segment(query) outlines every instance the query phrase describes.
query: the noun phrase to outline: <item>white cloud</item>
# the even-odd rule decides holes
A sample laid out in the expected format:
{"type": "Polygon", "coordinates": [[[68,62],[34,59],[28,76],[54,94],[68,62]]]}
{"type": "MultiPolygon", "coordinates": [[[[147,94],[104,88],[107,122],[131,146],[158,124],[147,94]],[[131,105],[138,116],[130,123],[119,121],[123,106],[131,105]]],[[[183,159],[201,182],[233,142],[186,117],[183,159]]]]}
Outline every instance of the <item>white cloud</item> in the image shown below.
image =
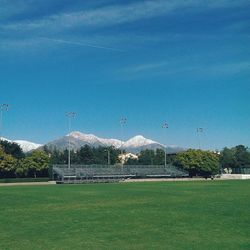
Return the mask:
{"type": "Polygon", "coordinates": [[[202,64],[192,63],[184,63],[186,62],[176,60],[176,61],[163,62],[165,61],[143,64],[135,65],[125,68],[124,68],[119,71],[124,73],[130,77],[142,77],[150,75],[152,76],[173,74],[186,73],[191,72],[198,76],[201,75],[212,75],[216,76],[221,75],[225,76],[226,75],[232,75],[237,74],[243,72],[250,72],[250,61],[244,61],[225,63],[216,63],[212,64],[206,63],[208,64],[200,63],[202,64]]]}
{"type": "Polygon", "coordinates": [[[118,24],[133,22],[139,20],[152,17],[164,15],[172,12],[178,9],[183,9],[188,8],[194,10],[208,8],[215,8],[239,6],[249,3],[245,0],[231,1],[233,0],[216,0],[218,1],[210,0],[205,1],[191,0],[173,0],[169,1],[163,0],[155,0],[153,1],[143,1],[131,4],[113,5],[91,10],[84,10],[76,12],[62,13],[40,19],[29,21],[15,22],[4,26],[0,26],[1,29],[16,30],[35,30],[39,29],[52,30],[58,30],[80,26],[80,27],[107,26],[118,24]]]}
{"type": "Polygon", "coordinates": [[[99,49],[110,50],[120,52],[124,52],[124,51],[117,48],[108,47],[95,44],[92,44],[81,41],[76,41],[61,39],[55,39],[43,37],[41,39],[57,43],[73,45],[87,47],[95,48],[99,49]]]}
{"type": "Polygon", "coordinates": [[[122,23],[134,21],[142,18],[151,17],[156,15],[160,15],[173,8],[173,4],[169,4],[165,1],[146,1],[146,2],[127,5],[120,5],[104,7],[98,9],[75,12],[66,13],[62,13],[58,15],[52,15],[48,17],[41,19],[33,21],[27,21],[14,23],[1,27],[7,29],[28,30],[41,29],[45,28],[50,29],[61,29],[74,27],[79,26],[104,26],[122,23]]]}
{"type": "MultiPolygon", "coordinates": [[[[168,40],[181,41],[183,34],[165,34],[155,35],[150,37],[149,34],[138,36],[130,31],[126,34],[117,33],[114,35],[98,36],[96,31],[93,35],[85,31],[84,28],[88,28],[110,26],[117,24],[122,24],[144,19],[168,14],[176,10],[198,11],[199,9],[210,8],[218,8],[225,7],[240,6],[249,3],[245,0],[231,1],[233,0],[209,0],[205,1],[191,0],[148,0],[129,4],[109,5],[105,7],[101,7],[94,9],[82,10],[75,12],[62,12],[58,14],[32,20],[9,22],[4,24],[0,24],[0,34],[8,40],[5,41],[1,38],[0,45],[1,50],[11,47],[15,43],[19,47],[25,47],[32,46],[33,42],[35,47],[40,47],[49,44],[53,47],[57,43],[91,47],[106,49],[119,50],[121,46],[131,50],[131,49],[140,47],[143,43],[156,42],[160,42],[168,40]],[[81,28],[82,37],[74,37],[74,33],[79,35],[79,32],[67,31],[72,28],[81,28]],[[41,40],[40,37],[44,37],[48,38],[46,42],[41,40]]],[[[5,12],[4,15],[9,16],[18,12],[23,12],[27,13],[30,8],[31,13],[34,8],[34,0],[13,0],[14,5],[7,0],[0,0],[0,16],[5,12]]],[[[144,65],[147,69],[165,66],[164,65],[144,65]]],[[[189,36],[193,39],[195,34],[185,34],[186,37],[189,36]]],[[[144,68],[137,67],[136,71],[142,71],[144,68]]],[[[49,4],[53,5],[53,1],[49,4]]]]}

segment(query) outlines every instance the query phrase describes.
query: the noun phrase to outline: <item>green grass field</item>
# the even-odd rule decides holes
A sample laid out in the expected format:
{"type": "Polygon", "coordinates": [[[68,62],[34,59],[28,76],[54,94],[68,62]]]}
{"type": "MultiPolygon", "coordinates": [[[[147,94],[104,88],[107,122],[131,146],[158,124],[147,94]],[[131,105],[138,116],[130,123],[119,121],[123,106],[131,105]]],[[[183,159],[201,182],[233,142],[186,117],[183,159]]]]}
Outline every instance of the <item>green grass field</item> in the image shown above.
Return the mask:
{"type": "Polygon", "coordinates": [[[161,182],[109,184],[67,185],[0,187],[0,249],[22,249],[26,250],[31,249],[213,249],[250,249],[250,181],[195,181],[191,182],[161,182]]]}

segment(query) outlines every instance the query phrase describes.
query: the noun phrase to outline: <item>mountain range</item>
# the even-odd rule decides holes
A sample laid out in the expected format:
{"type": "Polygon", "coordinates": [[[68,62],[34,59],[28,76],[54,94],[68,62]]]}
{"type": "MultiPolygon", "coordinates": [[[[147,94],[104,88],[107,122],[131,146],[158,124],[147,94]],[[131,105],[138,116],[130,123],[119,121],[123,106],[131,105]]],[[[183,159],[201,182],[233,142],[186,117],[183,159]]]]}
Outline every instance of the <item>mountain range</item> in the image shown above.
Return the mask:
{"type": "MultiPolygon", "coordinates": [[[[68,144],[70,140],[70,145],[72,150],[76,150],[85,145],[88,145],[92,147],[105,146],[103,147],[114,146],[112,147],[123,149],[131,153],[139,153],[141,150],[150,149],[154,150],[158,148],[164,149],[164,145],[155,141],[146,138],[141,135],[135,136],[126,141],[115,139],[111,139],[101,138],[96,136],[92,134],[85,134],[78,131],[74,131],[62,137],[47,143],[44,145],[39,144],[23,140],[16,140],[12,141],[20,145],[20,146],[24,152],[28,152],[38,148],[46,145],[50,150],[55,148],[59,150],[64,150],[68,148],[68,144]]],[[[183,148],[175,146],[167,146],[167,153],[174,153],[185,150],[183,148]]],[[[3,138],[0,139],[4,140],[11,141],[10,140],[3,138]]]]}
{"type": "Polygon", "coordinates": [[[11,140],[1,137],[0,140],[11,142],[17,143],[21,148],[23,151],[23,152],[27,153],[28,152],[36,149],[43,146],[42,144],[39,144],[24,140],[11,140]]]}

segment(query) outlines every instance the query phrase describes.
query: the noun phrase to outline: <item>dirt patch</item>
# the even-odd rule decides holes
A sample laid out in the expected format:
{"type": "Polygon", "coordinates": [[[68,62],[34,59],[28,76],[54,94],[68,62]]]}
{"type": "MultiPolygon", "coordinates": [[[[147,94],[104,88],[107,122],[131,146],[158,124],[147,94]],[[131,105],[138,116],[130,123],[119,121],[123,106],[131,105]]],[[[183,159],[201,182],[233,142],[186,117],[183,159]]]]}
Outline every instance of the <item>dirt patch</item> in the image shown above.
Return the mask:
{"type": "Polygon", "coordinates": [[[45,185],[49,185],[56,184],[56,182],[52,181],[48,181],[50,182],[27,182],[11,183],[0,183],[0,187],[3,186],[34,186],[45,185]]]}
{"type": "MultiPolygon", "coordinates": [[[[145,179],[127,179],[122,182],[154,182],[171,181],[198,181],[205,180],[207,179],[202,178],[149,178],[145,179]]],[[[212,179],[208,179],[207,180],[211,180],[212,179]]]]}

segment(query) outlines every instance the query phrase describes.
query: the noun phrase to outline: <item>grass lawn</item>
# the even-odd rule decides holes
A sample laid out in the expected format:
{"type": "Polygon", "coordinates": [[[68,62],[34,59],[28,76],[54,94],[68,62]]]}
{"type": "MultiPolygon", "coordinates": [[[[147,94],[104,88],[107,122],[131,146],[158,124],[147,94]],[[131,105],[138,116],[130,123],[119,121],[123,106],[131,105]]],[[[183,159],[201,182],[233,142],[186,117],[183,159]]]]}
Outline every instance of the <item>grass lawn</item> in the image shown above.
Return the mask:
{"type": "Polygon", "coordinates": [[[160,182],[108,184],[62,185],[40,186],[24,186],[0,187],[0,250],[15,249],[97,249],[207,249],[213,250],[218,249],[250,249],[250,181],[204,181],[182,182],[160,182]]]}

